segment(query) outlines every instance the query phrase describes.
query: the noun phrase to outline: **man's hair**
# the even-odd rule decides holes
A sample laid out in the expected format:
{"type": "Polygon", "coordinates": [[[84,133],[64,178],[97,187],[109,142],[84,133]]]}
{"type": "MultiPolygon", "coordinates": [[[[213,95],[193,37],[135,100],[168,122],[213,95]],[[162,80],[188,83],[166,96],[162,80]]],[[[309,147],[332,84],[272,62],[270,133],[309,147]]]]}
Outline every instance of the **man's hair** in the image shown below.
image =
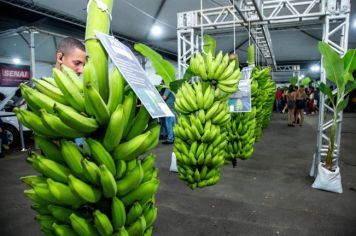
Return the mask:
{"type": "Polygon", "coordinates": [[[67,54],[71,51],[77,48],[85,52],[85,47],[83,43],[76,39],[71,37],[67,37],[60,41],[59,46],[58,44],[57,52],[62,52],[63,54],[67,54]]]}

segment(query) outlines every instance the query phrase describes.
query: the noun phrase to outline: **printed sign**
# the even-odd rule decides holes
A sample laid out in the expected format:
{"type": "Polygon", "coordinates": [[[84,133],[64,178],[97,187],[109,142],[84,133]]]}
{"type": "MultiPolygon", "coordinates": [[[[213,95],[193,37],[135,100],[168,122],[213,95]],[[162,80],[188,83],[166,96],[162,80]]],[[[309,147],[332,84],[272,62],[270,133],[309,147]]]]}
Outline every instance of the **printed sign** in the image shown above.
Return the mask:
{"type": "Polygon", "coordinates": [[[240,81],[239,82],[238,91],[234,94],[231,95],[229,99],[230,112],[251,112],[251,82],[250,78],[253,67],[245,67],[241,72],[242,76],[240,81]]]}
{"type": "Polygon", "coordinates": [[[0,86],[5,87],[18,87],[20,83],[28,81],[30,78],[30,66],[24,65],[23,65],[2,64],[2,62],[0,65],[0,86]]]}
{"type": "Polygon", "coordinates": [[[150,114],[152,118],[165,117],[174,117],[174,115],[160,95],[154,85],[150,81],[141,65],[135,56],[130,49],[114,37],[100,32],[96,32],[96,35],[106,50],[111,59],[117,67],[140,100],[150,114]]]}

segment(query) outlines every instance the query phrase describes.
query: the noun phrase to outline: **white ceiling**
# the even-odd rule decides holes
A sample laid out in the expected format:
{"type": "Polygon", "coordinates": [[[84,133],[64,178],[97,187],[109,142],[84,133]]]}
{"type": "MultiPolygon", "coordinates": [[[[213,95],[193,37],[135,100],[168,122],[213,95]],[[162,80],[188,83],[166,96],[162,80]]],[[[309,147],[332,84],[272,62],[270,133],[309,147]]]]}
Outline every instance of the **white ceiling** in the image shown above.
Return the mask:
{"type": "MultiPolygon", "coordinates": [[[[200,0],[166,0],[157,18],[156,24],[161,25],[163,32],[161,37],[157,38],[150,34],[150,30],[155,21],[152,17],[156,15],[162,0],[115,0],[112,16],[112,31],[134,39],[138,41],[144,41],[168,51],[176,53],[177,49],[176,33],[177,17],[177,12],[181,12],[200,9],[200,0]]],[[[318,40],[296,29],[282,30],[270,30],[274,52],[277,61],[289,61],[312,60],[318,60],[320,56],[317,50],[317,44],[318,40]]],[[[21,0],[24,2],[33,3],[38,6],[69,16],[84,22],[86,21],[86,8],[87,0],[21,0]]],[[[9,57],[17,53],[23,53],[28,57],[29,53],[25,52],[26,45],[21,38],[9,38],[0,38],[0,56],[9,57]]],[[[54,45],[53,39],[49,37],[39,35],[35,37],[40,51],[43,47],[43,52],[37,52],[36,59],[44,61],[53,61],[54,45]]],[[[233,51],[233,32],[213,36],[218,40],[218,50],[233,51]]],[[[231,4],[227,0],[203,0],[203,7],[208,8],[231,4]]],[[[247,34],[243,28],[236,35],[236,46],[247,39],[247,34]]],[[[350,42],[349,47],[356,48],[356,28],[351,28],[349,40],[350,42]]],[[[321,39],[321,26],[305,30],[305,32],[321,39]]],[[[246,49],[249,43],[244,43],[237,52],[242,61],[246,61],[246,49]]],[[[352,16],[350,21],[353,21],[356,17],[352,16]]],[[[356,11],[356,3],[352,8],[356,11]]]]}

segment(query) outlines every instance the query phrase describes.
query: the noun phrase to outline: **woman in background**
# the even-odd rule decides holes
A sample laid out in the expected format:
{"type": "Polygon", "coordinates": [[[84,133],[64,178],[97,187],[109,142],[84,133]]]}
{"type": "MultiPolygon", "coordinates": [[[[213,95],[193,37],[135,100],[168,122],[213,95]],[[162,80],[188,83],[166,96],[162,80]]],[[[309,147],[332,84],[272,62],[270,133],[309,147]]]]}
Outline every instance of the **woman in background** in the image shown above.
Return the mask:
{"type": "Polygon", "coordinates": [[[288,126],[296,126],[293,124],[294,118],[294,114],[296,106],[296,93],[293,85],[290,85],[288,90],[287,99],[288,117],[288,126]]]}

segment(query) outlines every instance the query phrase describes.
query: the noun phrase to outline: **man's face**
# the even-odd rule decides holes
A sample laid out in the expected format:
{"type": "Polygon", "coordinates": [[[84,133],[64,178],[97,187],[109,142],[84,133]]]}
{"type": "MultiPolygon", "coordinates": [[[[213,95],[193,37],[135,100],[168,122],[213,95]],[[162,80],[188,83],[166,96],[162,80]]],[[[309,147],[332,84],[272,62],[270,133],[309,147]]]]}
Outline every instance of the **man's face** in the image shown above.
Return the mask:
{"type": "Polygon", "coordinates": [[[69,53],[65,54],[64,54],[60,52],[57,53],[57,59],[60,65],[64,64],[66,66],[70,68],[74,71],[75,71],[78,76],[83,72],[83,69],[86,62],[86,53],[83,51],[77,48],[76,48],[69,53]]]}

